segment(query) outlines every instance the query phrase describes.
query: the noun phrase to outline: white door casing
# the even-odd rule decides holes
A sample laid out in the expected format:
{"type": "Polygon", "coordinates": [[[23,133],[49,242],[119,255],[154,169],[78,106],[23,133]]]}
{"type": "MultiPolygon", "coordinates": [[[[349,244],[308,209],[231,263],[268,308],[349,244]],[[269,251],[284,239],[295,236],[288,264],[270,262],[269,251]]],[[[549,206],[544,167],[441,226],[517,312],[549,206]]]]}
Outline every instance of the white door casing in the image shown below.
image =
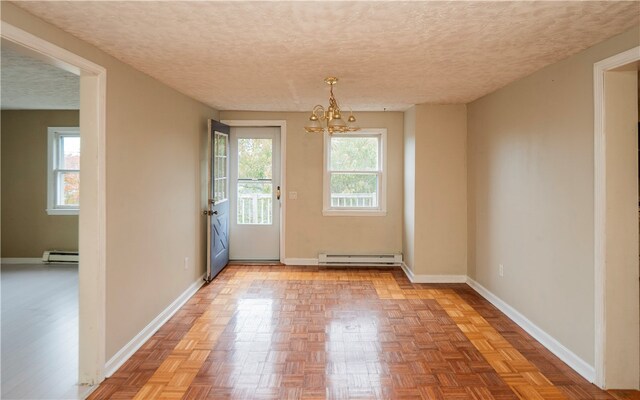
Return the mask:
{"type": "MultiPolygon", "coordinates": [[[[633,350],[638,348],[638,320],[637,307],[638,295],[637,244],[626,240],[630,231],[637,237],[636,193],[617,190],[629,183],[635,184],[635,175],[620,186],[621,172],[629,175],[629,168],[636,168],[635,159],[624,161],[626,166],[622,165],[617,151],[625,152],[625,147],[630,147],[632,152],[636,151],[631,140],[626,141],[620,137],[621,131],[608,123],[607,112],[617,111],[615,102],[621,100],[610,96],[619,78],[610,74],[618,74],[615,70],[627,65],[640,61],[640,47],[635,47],[594,64],[594,205],[595,323],[595,384],[602,388],[613,388],[633,382],[630,388],[638,388],[638,364],[639,354],[633,350]],[[629,343],[622,336],[637,342],[620,352],[617,345],[629,343]],[[632,218],[628,225],[619,213],[628,211],[632,218]],[[625,257],[632,259],[633,267],[629,268],[630,262],[619,262],[625,257]],[[627,244],[619,245],[617,238],[623,238],[627,244]],[[619,329],[625,322],[629,322],[629,328],[619,329]],[[626,283],[632,283],[625,288],[620,288],[626,283]]],[[[630,78],[631,90],[629,99],[634,100],[637,82],[630,78]]]]}
{"type": "Polygon", "coordinates": [[[104,378],[105,369],[106,305],[106,115],[106,86],[107,72],[105,68],[48,41],[2,21],[0,35],[10,45],[17,46],[34,57],[80,76],[80,120],[82,167],[80,173],[82,188],[80,195],[81,209],[79,213],[79,252],[80,256],[79,281],[79,383],[92,385],[101,382],[104,378]]]}

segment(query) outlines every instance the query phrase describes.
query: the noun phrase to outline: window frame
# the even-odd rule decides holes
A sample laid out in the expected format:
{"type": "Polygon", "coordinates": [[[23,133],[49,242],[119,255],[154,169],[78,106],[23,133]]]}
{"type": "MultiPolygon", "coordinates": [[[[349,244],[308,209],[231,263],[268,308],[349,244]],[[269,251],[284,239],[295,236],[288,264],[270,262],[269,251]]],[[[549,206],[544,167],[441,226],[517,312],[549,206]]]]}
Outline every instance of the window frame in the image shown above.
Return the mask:
{"type": "Polygon", "coordinates": [[[324,136],[323,177],[323,216],[387,216],[387,128],[367,128],[359,131],[347,133],[335,133],[331,135],[325,131],[324,136]],[[378,207],[357,208],[353,207],[331,207],[331,193],[330,184],[332,171],[330,171],[330,161],[331,137],[342,137],[346,138],[353,137],[374,137],[378,139],[378,171],[352,171],[357,172],[377,173],[378,177],[378,207]]]}
{"type": "Polygon", "coordinates": [[[57,188],[56,179],[59,172],[76,172],[80,173],[80,169],[62,169],[58,168],[58,161],[60,157],[60,139],[64,137],[76,137],[80,138],[80,132],[79,127],[48,127],[47,170],[47,206],[46,211],[48,215],[79,215],[80,206],[74,206],[56,205],[57,188]]]}

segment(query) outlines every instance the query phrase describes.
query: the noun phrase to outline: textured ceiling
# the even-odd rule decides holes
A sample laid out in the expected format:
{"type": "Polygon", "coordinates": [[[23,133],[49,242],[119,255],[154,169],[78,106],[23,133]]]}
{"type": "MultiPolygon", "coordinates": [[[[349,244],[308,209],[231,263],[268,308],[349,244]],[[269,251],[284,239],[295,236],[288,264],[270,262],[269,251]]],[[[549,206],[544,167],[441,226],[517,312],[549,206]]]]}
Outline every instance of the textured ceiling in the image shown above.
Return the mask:
{"type": "Polygon", "coordinates": [[[326,104],[328,91],[323,82],[324,76],[335,75],[341,79],[335,91],[338,101],[357,110],[402,110],[416,103],[466,103],[493,91],[517,79],[621,32],[639,23],[640,2],[590,1],[493,2],[465,1],[441,2],[239,2],[67,1],[41,2],[24,1],[16,4],[182,92],[218,109],[259,110],[308,110],[316,103],[326,104]]]}
{"type": "Polygon", "coordinates": [[[80,96],[79,77],[73,74],[41,61],[22,54],[6,46],[2,46],[0,53],[1,67],[0,73],[1,77],[0,86],[0,108],[5,109],[79,109],[80,96]]]}

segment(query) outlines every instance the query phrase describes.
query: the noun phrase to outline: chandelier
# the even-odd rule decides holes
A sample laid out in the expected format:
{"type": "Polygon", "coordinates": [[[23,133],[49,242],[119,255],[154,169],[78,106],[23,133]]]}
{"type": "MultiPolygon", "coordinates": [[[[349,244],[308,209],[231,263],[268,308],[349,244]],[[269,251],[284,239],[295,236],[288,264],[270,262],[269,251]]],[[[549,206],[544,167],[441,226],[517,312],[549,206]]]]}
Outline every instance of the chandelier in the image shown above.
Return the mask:
{"type": "Polygon", "coordinates": [[[309,124],[305,128],[306,132],[311,133],[322,133],[326,131],[330,134],[351,132],[361,130],[355,125],[356,119],[351,111],[346,123],[342,118],[342,114],[333,93],[333,87],[339,80],[335,77],[327,77],[325,81],[330,87],[329,105],[327,109],[320,105],[316,105],[312,111],[309,124]]]}

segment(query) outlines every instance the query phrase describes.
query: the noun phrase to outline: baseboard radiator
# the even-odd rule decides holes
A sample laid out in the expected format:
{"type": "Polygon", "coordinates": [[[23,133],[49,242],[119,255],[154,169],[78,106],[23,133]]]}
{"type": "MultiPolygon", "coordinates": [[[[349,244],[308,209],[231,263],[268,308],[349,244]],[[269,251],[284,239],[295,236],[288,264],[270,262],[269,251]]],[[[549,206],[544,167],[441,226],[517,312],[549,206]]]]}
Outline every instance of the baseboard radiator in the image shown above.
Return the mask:
{"type": "Polygon", "coordinates": [[[51,250],[43,252],[42,263],[79,263],[79,253],[76,251],[66,251],[51,250]]]}
{"type": "Polygon", "coordinates": [[[364,266],[398,266],[402,264],[402,254],[389,254],[367,255],[355,255],[320,253],[318,260],[319,265],[364,266]]]}

